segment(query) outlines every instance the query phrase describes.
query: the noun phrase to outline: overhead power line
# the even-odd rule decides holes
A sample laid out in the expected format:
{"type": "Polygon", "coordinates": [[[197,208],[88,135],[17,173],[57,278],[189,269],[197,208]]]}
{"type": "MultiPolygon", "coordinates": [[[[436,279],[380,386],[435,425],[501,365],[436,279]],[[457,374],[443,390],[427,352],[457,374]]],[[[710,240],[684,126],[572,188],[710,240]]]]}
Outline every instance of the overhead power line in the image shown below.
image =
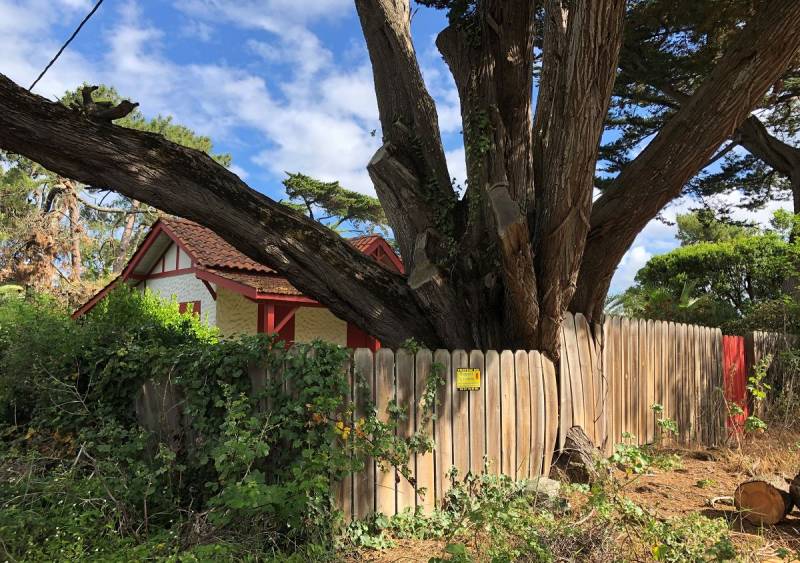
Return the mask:
{"type": "Polygon", "coordinates": [[[45,74],[57,60],[66,48],[80,32],[82,28],[100,7],[104,0],[99,0],[88,14],[83,19],[75,30],[44,69],[39,75],[29,88],[29,91],[33,91],[32,90],[45,74]]]}

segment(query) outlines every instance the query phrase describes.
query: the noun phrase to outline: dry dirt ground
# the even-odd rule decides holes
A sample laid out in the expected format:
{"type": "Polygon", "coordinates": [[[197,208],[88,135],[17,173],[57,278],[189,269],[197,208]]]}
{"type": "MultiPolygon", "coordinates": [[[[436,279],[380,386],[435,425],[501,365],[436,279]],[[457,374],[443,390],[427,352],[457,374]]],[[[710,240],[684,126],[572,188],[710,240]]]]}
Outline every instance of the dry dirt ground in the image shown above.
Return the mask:
{"type": "MultiPolygon", "coordinates": [[[[759,528],[743,521],[725,499],[710,504],[712,499],[732,496],[737,485],[756,475],[771,474],[794,476],[800,469],[800,432],[784,432],[763,434],[728,448],[712,449],[664,449],[664,453],[677,453],[682,459],[682,467],[668,471],[660,471],[628,478],[621,474],[617,477],[625,482],[622,494],[642,506],[647,507],[661,517],[683,516],[695,512],[711,518],[723,517],[729,524],[733,541],[746,561],[762,562],[787,561],[778,557],[782,548],[792,553],[800,553],[800,509],[796,509],[784,522],[772,527],[759,528]]],[[[443,543],[434,541],[397,540],[396,547],[382,551],[363,551],[354,560],[383,562],[426,562],[433,555],[442,555],[443,543]]],[[[581,498],[570,498],[574,505],[581,505],[581,498]]]]}

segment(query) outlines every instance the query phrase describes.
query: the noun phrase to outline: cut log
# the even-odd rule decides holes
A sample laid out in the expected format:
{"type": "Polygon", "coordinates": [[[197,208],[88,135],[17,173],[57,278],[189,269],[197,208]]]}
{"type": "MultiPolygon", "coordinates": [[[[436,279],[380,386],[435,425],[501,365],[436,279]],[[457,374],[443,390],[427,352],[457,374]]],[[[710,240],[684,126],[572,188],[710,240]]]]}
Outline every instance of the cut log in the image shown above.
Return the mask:
{"type": "Polygon", "coordinates": [[[561,477],[572,483],[591,483],[598,480],[597,462],[602,458],[600,451],[596,448],[581,426],[573,426],[567,432],[565,439],[564,446],[554,464],[551,473],[561,477]]]}
{"type": "Polygon", "coordinates": [[[736,509],[741,513],[743,519],[756,525],[773,525],[783,520],[792,509],[793,505],[792,497],[789,492],[789,487],[783,478],[775,477],[762,477],[745,482],[739,485],[734,494],[734,501],[736,509]]]}
{"type": "Polygon", "coordinates": [[[800,473],[798,473],[790,483],[790,492],[793,502],[796,507],[800,507],[800,473]]]}

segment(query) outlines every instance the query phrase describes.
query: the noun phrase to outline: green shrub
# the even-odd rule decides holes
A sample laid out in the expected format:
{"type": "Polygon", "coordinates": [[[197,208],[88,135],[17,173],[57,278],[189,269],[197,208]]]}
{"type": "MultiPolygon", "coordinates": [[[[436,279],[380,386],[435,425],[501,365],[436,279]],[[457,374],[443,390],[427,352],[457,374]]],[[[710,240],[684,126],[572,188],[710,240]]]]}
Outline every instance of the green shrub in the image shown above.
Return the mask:
{"type": "MultiPolygon", "coordinates": [[[[347,349],[319,342],[286,349],[271,336],[259,335],[223,340],[191,314],[179,314],[176,303],[165,304],[149,294],[123,288],[113,292],[82,319],[74,321],[44,298],[0,302],[0,361],[5,451],[1,463],[12,478],[0,485],[0,548],[9,559],[90,559],[133,547],[164,557],[189,553],[198,558],[254,554],[260,557],[302,544],[302,552],[316,560],[328,556],[341,523],[331,497],[332,486],[345,475],[362,468],[367,456],[408,476],[409,454],[431,450],[431,438],[420,433],[407,439],[396,436],[396,426],[407,414],[393,404],[386,421],[368,404],[363,416],[355,421],[346,370],[347,349]],[[133,401],[148,380],[171,386],[179,393],[182,425],[176,435],[157,436],[138,425],[133,401]],[[254,394],[249,369],[260,365],[274,375],[263,390],[254,394]]],[[[430,418],[439,377],[431,377],[418,414],[430,418]]],[[[356,381],[361,396],[364,384],[356,381]]]]}

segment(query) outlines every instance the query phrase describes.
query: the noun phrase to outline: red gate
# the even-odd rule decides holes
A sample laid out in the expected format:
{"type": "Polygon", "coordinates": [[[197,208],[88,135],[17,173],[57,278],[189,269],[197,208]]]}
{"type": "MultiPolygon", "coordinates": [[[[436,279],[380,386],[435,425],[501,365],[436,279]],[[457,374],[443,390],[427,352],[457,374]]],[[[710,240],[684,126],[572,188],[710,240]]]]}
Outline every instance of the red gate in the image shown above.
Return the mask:
{"type": "Polygon", "coordinates": [[[735,432],[742,432],[748,412],[746,380],[745,343],[744,337],[738,336],[723,336],[723,360],[725,397],[729,405],[737,404],[742,410],[743,414],[732,414],[728,417],[727,424],[728,428],[735,432]]]}

